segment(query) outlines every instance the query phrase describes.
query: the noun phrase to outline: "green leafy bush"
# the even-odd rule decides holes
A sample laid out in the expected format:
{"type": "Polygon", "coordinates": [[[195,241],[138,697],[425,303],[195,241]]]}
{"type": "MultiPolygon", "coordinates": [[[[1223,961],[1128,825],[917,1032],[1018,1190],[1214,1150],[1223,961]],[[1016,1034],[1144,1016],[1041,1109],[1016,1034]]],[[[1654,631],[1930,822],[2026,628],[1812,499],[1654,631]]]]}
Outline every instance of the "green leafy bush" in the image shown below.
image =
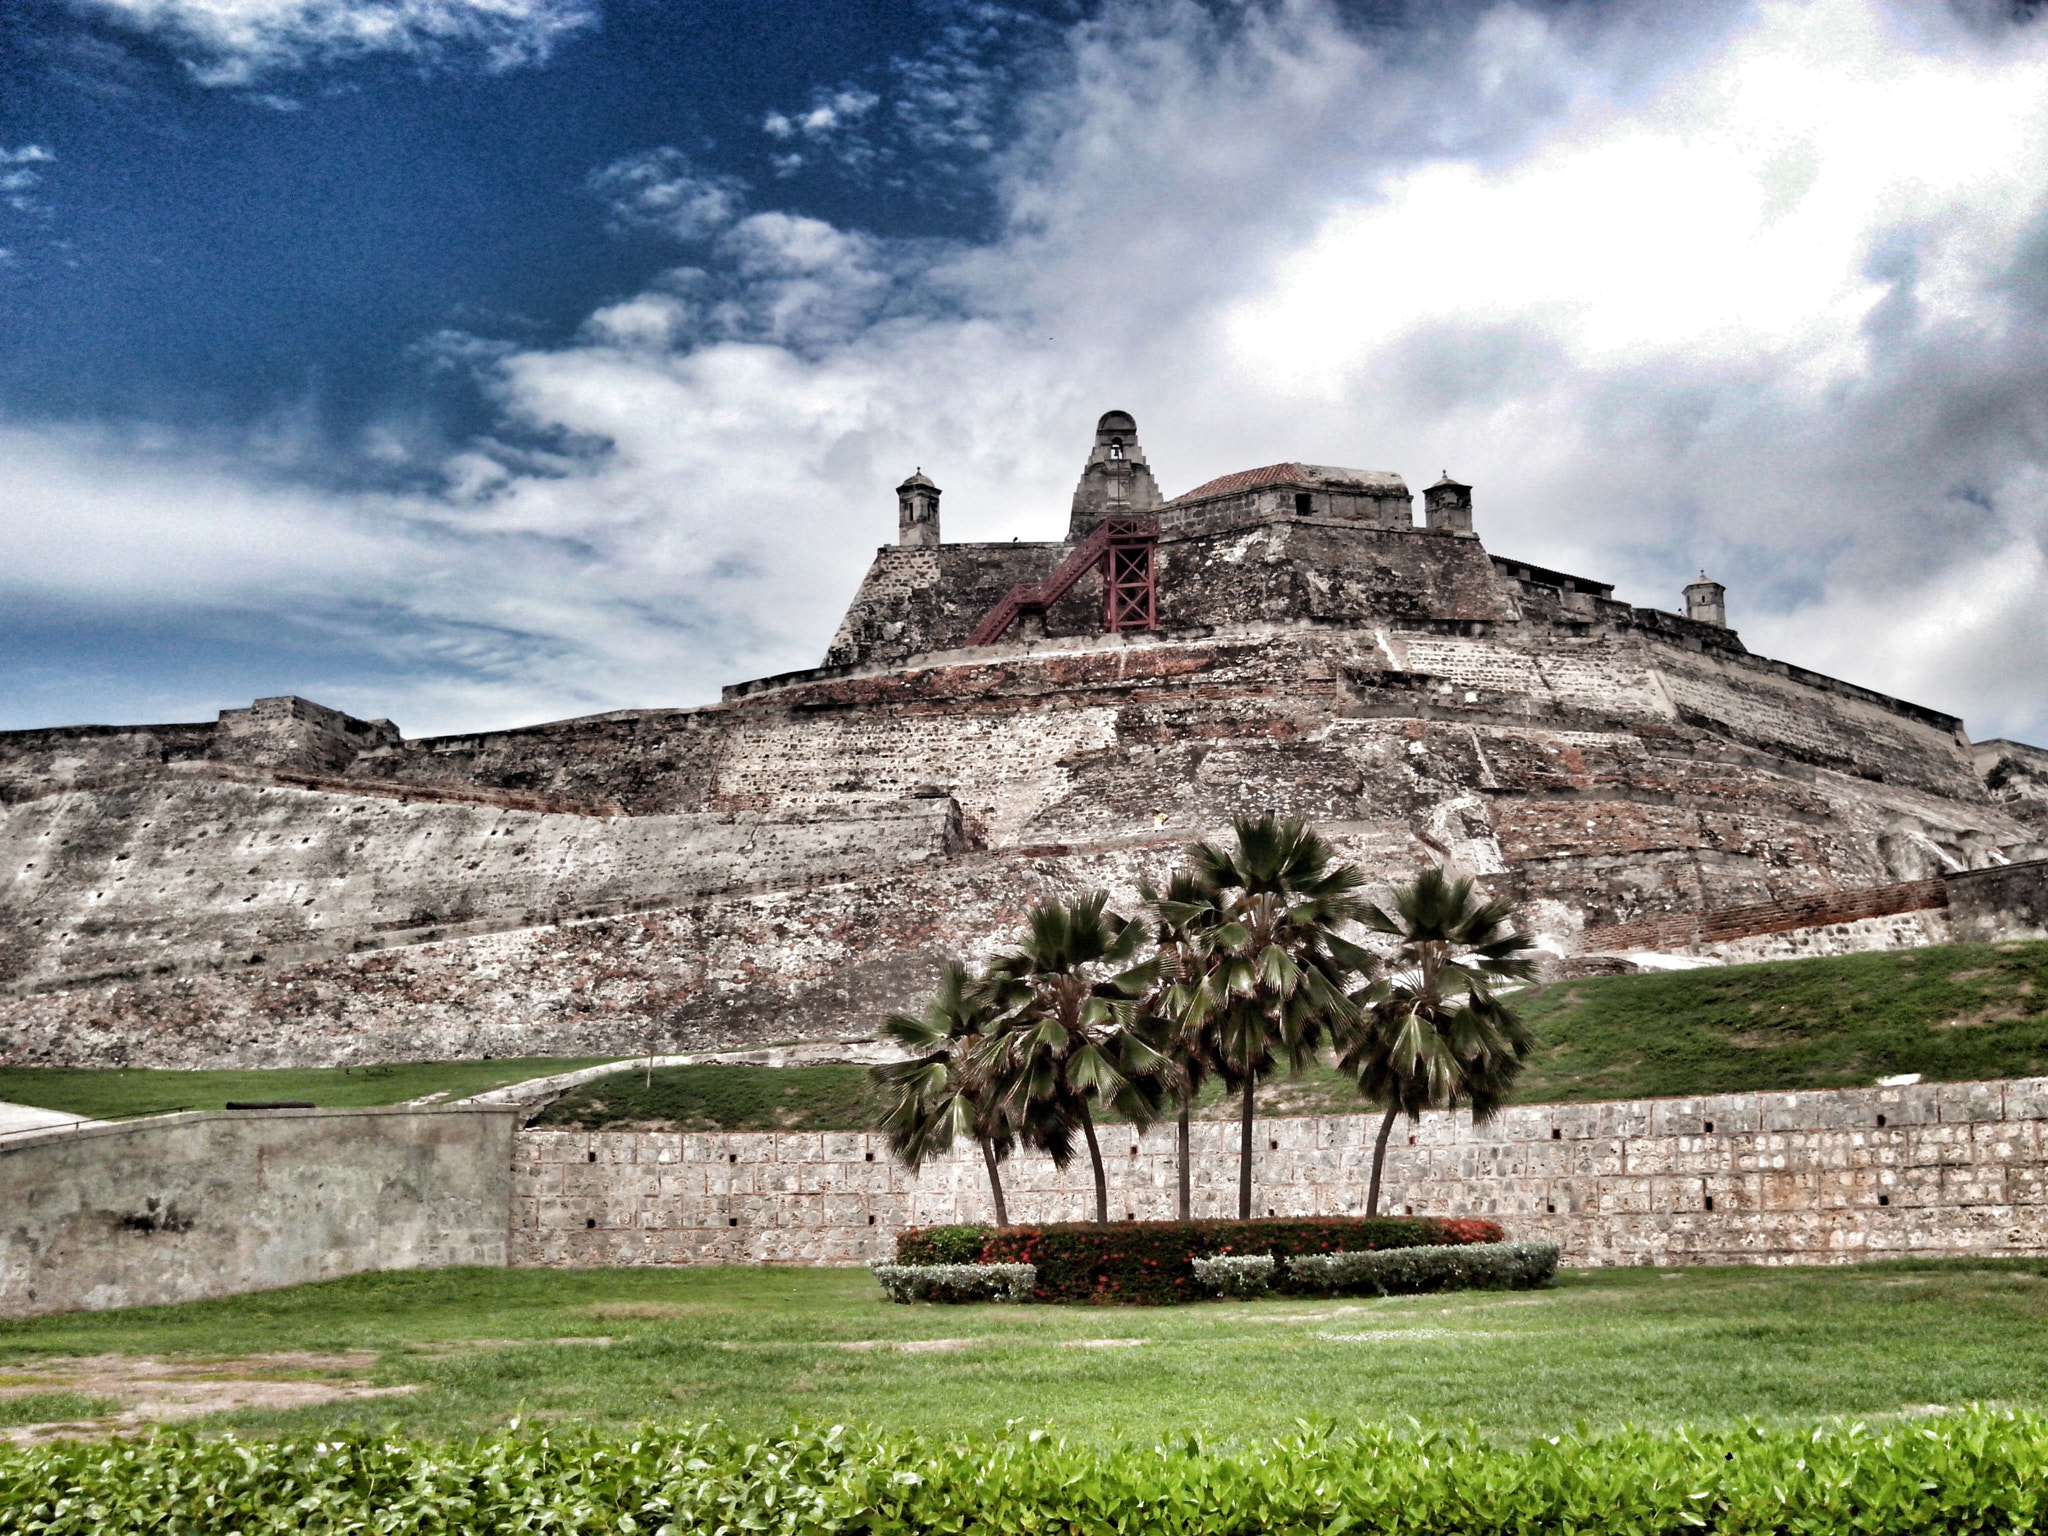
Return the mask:
{"type": "Polygon", "coordinates": [[[1554,1277],[1559,1258],[1558,1245],[1548,1242],[1515,1242],[1294,1256],[1285,1261],[1288,1274],[1298,1287],[1327,1293],[1380,1295],[1467,1288],[1521,1289],[1547,1285],[1554,1277]]]}
{"type": "MultiPolygon", "coordinates": [[[[1209,1293],[1196,1279],[1193,1264],[1197,1257],[1233,1254],[1266,1254],[1278,1259],[1300,1254],[1399,1248],[1501,1240],[1502,1230],[1492,1222],[1448,1222],[1430,1218],[1318,1218],[1295,1219],[1052,1225],[992,1230],[980,1250],[981,1262],[1027,1262],[1037,1266],[1036,1300],[1163,1304],[1201,1300],[1209,1293]]],[[[1295,1290],[1293,1280],[1276,1272],[1275,1289],[1295,1290]]]]}
{"type": "Polygon", "coordinates": [[[1030,1301],[1036,1272],[1031,1264],[990,1264],[956,1263],[914,1265],[875,1263],[870,1266],[878,1282],[895,1302],[929,1301],[954,1303],[973,1302],[1030,1301]]]}
{"type": "Polygon", "coordinates": [[[1268,1294],[1277,1261],[1271,1255],[1227,1255],[1195,1259],[1192,1266],[1198,1283],[1221,1296],[1244,1299],[1268,1294]]]}
{"type": "Polygon", "coordinates": [[[952,1225],[927,1228],[907,1228],[896,1238],[895,1257],[897,1263],[908,1265],[971,1264],[979,1261],[985,1241],[997,1229],[980,1225],[952,1225]]]}
{"type": "Polygon", "coordinates": [[[916,1536],[967,1531],[986,1536],[1081,1532],[1230,1536],[1266,1531],[1304,1536],[1520,1536],[1553,1531],[1589,1536],[1971,1536],[2040,1530],[2048,1520],[2048,1417],[1978,1410],[1891,1426],[1567,1434],[1506,1448],[1470,1437],[1366,1427],[1346,1436],[1311,1430],[1228,1457],[1186,1442],[1108,1451],[1035,1432],[992,1440],[820,1431],[752,1443],[713,1427],[628,1434],[514,1432],[456,1446],[365,1435],[266,1443],[172,1433],[143,1440],[0,1447],[0,1536],[268,1536],[272,1533],[367,1531],[389,1536],[619,1533],[623,1536],[916,1536]]]}

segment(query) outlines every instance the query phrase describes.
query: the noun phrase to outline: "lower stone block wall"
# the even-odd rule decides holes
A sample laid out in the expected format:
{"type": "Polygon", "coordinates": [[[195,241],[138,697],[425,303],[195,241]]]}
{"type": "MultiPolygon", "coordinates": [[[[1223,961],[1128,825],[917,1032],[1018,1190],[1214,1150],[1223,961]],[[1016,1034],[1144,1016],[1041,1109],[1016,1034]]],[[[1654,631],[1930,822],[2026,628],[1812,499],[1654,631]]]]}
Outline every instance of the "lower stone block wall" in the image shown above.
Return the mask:
{"type": "MultiPolygon", "coordinates": [[[[1477,1128],[1461,1113],[1434,1113],[1396,1126],[1388,1157],[1383,1212],[1492,1217],[1514,1237],[1553,1237],[1571,1265],[1836,1262],[1907,1255],[2048,1253],[2048,1182],[2040,1124],[2048,1114],[2048,1078],[2018,1081],[1518,1107],[1477,1128]]],[[[664,1134],[523,1131],[516,1139],[512,1263],[556,1266],[756,1262],[851,1264],[888,1256],[903,1226],[992,1219],[979,1153],[962,1149],[912,1174],[893,1161],[881,1136],[861,1133],[664,1134]]],[[[1265,1119],[1256,1128],[1255,1212],[1282,1215],[1362,1212],[1377,1115],[1265,1119]]],[[[1168,1219],[1174,1210],[1173,1126],[1142,1132],[1103,1126],[1113,1219],[1168,1219]]],[[[1004,1165],[1011,1219],[1028,1223],[1087,1219],[1093,1197],[1085,1156],[1062,1172],[1030,1156],[1004,1165]]],[[[1236,1214],[1236,1125],[1207,1121],[1193,1127],[1194,1214],[1236,1214]]]]}

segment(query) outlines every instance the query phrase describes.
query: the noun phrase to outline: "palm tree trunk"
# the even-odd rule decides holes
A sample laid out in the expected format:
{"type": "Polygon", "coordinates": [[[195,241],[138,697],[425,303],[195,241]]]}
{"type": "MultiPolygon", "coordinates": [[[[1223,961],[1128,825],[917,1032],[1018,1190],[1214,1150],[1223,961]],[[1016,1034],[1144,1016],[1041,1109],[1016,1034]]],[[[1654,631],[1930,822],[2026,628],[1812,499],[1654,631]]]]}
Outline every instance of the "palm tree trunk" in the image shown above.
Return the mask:
{"type": "Polygon", "coordinates": [[[1000,1179],[998,1163],[991,1139],[983,1137],[980,1141],[990,1184],[998,1228],[1009,1226],[1004,1192],[1000,1179]]]}
{"type": "Polygon", "coordinates": [[[1106,1174],[1094,1126],[1086,1098],[1082,1097],[1079,1102],[1079,1118],[1091,1160],[1096,1200],[1096,1223],[1108,1224],[1106,1174]]]}
{"type": "Polygon", "coordinates": [[[1252,1208],[1253,1140],[1255,1079],[1247,1072],[1243,1085],[1241,1115],[1239,1194],[1239,1220],[1250,1220],[1252,1208]]]}
{"type": "Polygon", "coordinates": [[[1369,1187],[1366,1217],[1376,1216],[1381,1185],[1384,1160],[1391,1131],[1399,1111],[1399,1105],[1391,1105],[1386,1111],[1376,1139],[1369,1187]]]}
{"type": "Polygon", "coordinates": [[[1184,1223],[1191,1220],[1191,1158],[1190,1147],[1191,1093],[1182,1093],[1177,1124],[1177,1219],[1184,1223]]]}

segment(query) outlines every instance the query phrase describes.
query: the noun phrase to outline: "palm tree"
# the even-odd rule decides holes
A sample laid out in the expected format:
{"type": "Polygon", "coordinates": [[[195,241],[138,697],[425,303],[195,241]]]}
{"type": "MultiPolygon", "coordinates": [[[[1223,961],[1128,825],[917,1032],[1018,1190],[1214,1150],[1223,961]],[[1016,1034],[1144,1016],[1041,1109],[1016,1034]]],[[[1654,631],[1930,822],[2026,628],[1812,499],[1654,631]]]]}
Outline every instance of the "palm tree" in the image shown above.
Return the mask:
{"type": "MultiPolygon", "coordinates": [[[[980,1147],[987,1172],[998,1227],[1010,1224],[998,1164],[1010,1154],[1023,1129],[1002,1090],[973,1048],[983,1041],[997,1018],[986,987],[971,980],[964,966],[950,962],[944,969],[938,991],[920,1015],[894,1014],[884,1020],[880,1033],[913,1053],[908,1060],[873,1067],[871,1075],[891,1093],[881,1124],[893,1152],[913,1170],[949,1149],[959,1136],[971,1136],[980,1147]]],[[[1064,1148],[1055,1161],[1065,1164],[1064,1148]]]]}
{"type": "Polygon", "coordinates": [[[1137,1028],[1163,1059],[1157,1082],[1177,1104],[1177,1220],[1191,1220],[1191,1117],[1193,1104],[1209,1078],[1218,1070],[1219,1050],[1216,1027],[1224,1004],[1214,984],[1213,935],[1217,925],[1217,908],[1184,872],[1175,872],[1163,897],[1146,884],[1140,890],[1156,917],[1154,954],[1144,965],[1128,973],[1121,984],[1138,988],[1137,1028]]]}
{"type": "Polygon", "coordinates": [[[1108,1222],[1107,1180],[1091,1109],[1094,1100],[1110,1101],[1142,1126],[1156,1112],[1157,1090],[1153,1083],[1162,1059],[1133,1026],[1132,984],[1116,982],[1144,941],[1144,928],[1106,910],[1106,893],[1095,892],[1075,903],[1048,902],[1033,909],[1022,944],[990,966],[989,987],[1000,1022],[978,1053],[992,1076],[1004,1082],[1006,1098],[1036,1139],[1061,1127],[1078,1127],[1088,1149],[1093,1174],[1097,1223],[1108,1222]]]}
{"type": "Polygon", "coordinates": [[[1532,976],[1531,941],[1508,926],[1515,915],[1513,902],[1475,896],[1470,879],[1452,880],[1441,867],[1431,867],[1395,894],[1393,913],[1373,906],[1365,920],[1368,927],[1398,940],[1398,951],[1385,981],[1368,993],[1358,1031],[1342,1061],[1369,1100],[1386,1107],[1375,1145],[1366,1215],[1376,1215],[1387,1143],[1396,1115],[1418,1116],[1422,1109],[1470,1105],[1475,1123],[1486,1121],[1500,1108],[1535,1042],[1512,1008],[1494,993],[1496,983],[1532,976]]]}
{"type": "Polygon", "coordinates": [[[1255,1086],[1284,1056],[1295,1071],[1308,1064],[1325,1041],[1344,1037],[1357,1012],[1346,985],[1374,973],[1377,957],[1344,938],[1339,929],[1365,918],[1369,909],[1357,894],[1366,878],[1355,866],[1335,863],[1335,850],[1301,820],[1264,817],[1235,823],[1236,851],[1227,853],[1205,842],[1191,845],[1190,901],[1159,903],[1161,916],[1202,928],[1211,954],[1210,984],[1219,1006],[1213,1024],[1216,1062],[1226,1082],[1240,1093],[1239,1219],[1251,1216],[1255,1086]]]}

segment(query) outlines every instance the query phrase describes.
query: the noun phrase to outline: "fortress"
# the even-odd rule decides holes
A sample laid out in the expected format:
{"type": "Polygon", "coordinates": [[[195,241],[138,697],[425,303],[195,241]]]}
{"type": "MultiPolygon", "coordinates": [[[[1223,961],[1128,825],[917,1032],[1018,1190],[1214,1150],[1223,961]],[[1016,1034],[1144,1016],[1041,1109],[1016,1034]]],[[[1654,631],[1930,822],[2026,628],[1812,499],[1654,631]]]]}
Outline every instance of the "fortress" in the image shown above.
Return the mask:
{"type": "Polygon", "coordinates": [[[1268,810],[1311,818],[1380,880],[1447,859],[1523,905],[1553,968],[1568,972],[2048,933],[2048,752],[2009,741],[1971,744],[1959,719],[1750,653],[1726,622],[1723,590],[1703,577],[1685,589],[1684,615],[1618,603],[1608,585],[1489,553],[1475,529],[1472,490],[1445,477],[1424,492],[1421,524],[1396,474],[1282,462],[1162,497],[1128,414],[1101,419],[1061,543],[945,544],[938,487],[919,473],[899,489],[899,542],[879,551],[820,667],[734,686],[711,708],[630,710],[506,731],[421,740],[287,696],[195,724],[73,727],[0,733],[0,1062],[21,1065],[253,1066],[481,1056],[661,1052],[869,1034],[881,1014],[917,1001],[945,957],[993,952],[1037,899],[1103,886],[1123,900],[1237,815],[1268,810]]]}

